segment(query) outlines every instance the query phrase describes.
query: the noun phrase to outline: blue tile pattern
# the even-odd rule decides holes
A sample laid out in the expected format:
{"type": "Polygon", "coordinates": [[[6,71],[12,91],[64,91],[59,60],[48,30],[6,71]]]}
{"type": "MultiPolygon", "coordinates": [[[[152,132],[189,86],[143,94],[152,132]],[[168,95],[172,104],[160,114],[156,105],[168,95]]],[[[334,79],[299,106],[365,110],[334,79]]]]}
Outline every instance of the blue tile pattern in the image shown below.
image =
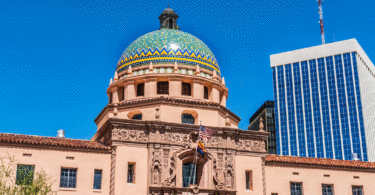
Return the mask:
{"type": "Polygon", "coordinates": [[[163,29],[148,33],[140,37],[133,42],[128,47],[123,53],[117,65],[117,71],[120,72],[125,70],[130,66],[135,67],[153,62],[174,63],[176,60],[178,63],[195,66],[198,65],[202,68],[213,71],[215,69],[220,76],[220,70],[216,59],[214,55],[207,45],[203,43],[200,39],[188,33],[179,30],[163,29]]]}

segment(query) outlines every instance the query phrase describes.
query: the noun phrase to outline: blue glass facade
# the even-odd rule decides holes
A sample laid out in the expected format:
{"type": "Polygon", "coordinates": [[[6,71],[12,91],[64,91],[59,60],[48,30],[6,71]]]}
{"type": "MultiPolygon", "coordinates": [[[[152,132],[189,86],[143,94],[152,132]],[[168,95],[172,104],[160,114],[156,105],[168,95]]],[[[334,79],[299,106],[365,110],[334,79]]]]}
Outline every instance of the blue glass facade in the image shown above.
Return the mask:
{"type": "Polygon", "coordinates": [[[347,53],[283,65],[273,67],[276,131],[278,150],[278,155],[306,156],[310,157],[342,159],[351,159],[351,153],[357,153],[361,160],[367,161],[367,155],[364,124],[363,123],[362,108],[357,67],[356,52],[351,53],[347,53]]]}
{"type": "Polygon", "coordinates": [[[298,136],[299,156],[306,157],[306,143],[304,127],[304,120],[303,113],[302,91],[301,79],[300,72],[300,67],[299,63],[295,63],[293,64],[294,82],[295,98],[296,112],[297,130],[298,136]]]}
{"type": "Polygon", "coordinates": [[[310,77],[312,101],[313,108],[314,126],[315,134],[316,152],[316,156],[319,158],[324,158],[324,151],[322,130],[321,117],[320,105],[319,90],[319,85],[317,73],[316,61],[315,59],[309,61],[310,71],[310,77]]]}

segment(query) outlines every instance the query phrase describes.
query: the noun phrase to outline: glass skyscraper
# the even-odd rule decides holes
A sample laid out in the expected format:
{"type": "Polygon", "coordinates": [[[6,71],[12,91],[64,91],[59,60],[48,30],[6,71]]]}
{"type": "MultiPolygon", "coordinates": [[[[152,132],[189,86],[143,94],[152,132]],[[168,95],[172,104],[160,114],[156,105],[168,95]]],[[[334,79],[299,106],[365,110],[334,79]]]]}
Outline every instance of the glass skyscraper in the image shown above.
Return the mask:
{"type": "Polygon", "coordinates": [[[258,131],[259,130],[260,118],[262,118],[263,119],[264,129],[266,132],[270,132],[270,134],[267,141],[267,152],[270,154],[277,154],[276,143],[276,131],[275,127],[274,106],[274,102],[272,101],[265,101],[265,103],[250,117],[249,122],[248,130],[254,130],[258,131]]]}
{"type": "Polygon", "coordinates": [[[351,160],[353,154],[357,154],[360,160],[367,161],[375,161],[375,67],[361,47],[355,39],[348,40],[287,52],[270,56],[273,75],[277,153],[283,155],[351,160]]]}

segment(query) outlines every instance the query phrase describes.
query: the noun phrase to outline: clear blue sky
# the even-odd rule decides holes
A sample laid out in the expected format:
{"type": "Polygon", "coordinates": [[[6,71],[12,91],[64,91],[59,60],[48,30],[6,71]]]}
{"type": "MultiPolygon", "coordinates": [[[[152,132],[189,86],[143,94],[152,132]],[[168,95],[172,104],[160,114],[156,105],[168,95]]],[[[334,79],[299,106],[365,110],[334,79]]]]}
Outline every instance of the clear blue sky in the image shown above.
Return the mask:
{"type": "MultiPolygon", "coordinates": [[[[95,1],[83,0],[36,0],[32,1],[18,0],[0,0],[0,132],[49,136],[55,136],[58,129],[65,129],[67,138],[90,139],[96,131],[96,126],[93,121],[107,103],[106,89],[114,73],[117,62],[121,54],[131,42],[141,35],[159,28],[158,17],[167,5],[169,1],[150,1],[102,0],[95,1]]],[[[319,24],[318,8],[315,0],[271,0],[219,1],[215,0],[199,1],[186,0],[182,1],[170,1],[170,7],[174,9],[180,17],[178,23],[181,29],[198,37],[208,45],[216,56],[230,92],[227,107],[241,118],[240,129],[246,129],[249,118],[265,100],[273,100],[272,77],[269,59],[269,55],[282,52],[321,44],[319,24]]],[[[323,5],[326,37],[326,43],[353,38],[356,38],[370,58],[375,61],[375,20],[374,3],[370,0],[326,0],[323,5]]]]}

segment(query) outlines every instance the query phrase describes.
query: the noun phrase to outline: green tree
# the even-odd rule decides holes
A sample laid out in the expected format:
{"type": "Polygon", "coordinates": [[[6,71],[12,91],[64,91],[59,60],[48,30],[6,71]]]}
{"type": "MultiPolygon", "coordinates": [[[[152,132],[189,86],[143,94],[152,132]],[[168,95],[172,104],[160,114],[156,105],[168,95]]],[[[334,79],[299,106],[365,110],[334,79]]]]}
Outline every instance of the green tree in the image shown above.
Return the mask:
{"type": "Polygon", "coordinates": [[[0,194],[5,195],[45,195],[56,194],[56,192],[52,191],[52,185],[53,183],[50,176],[48,176],[43,170],[36,173],[33,166],[29,166],[17,164],[17,160],[12,156],[8,155],[4,157],[0,157],[0,194]]]}

